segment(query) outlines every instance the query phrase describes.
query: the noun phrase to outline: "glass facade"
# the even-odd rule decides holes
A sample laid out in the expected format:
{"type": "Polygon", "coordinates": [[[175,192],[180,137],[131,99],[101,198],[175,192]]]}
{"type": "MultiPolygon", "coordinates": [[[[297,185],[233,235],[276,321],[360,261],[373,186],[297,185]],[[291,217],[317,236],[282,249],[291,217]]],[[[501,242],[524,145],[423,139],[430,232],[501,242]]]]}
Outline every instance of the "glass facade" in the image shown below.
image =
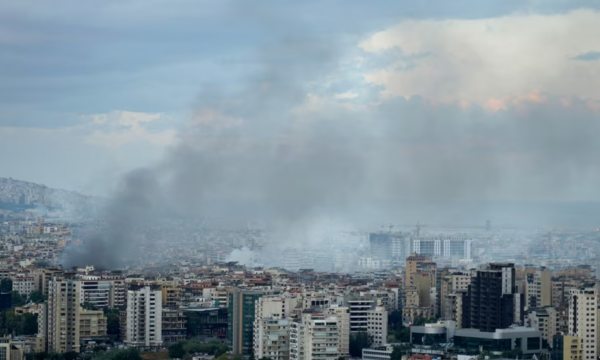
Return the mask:
{"type": "Polygon", "coordinates": [[[455,346],[459,348],[472,349],[478,349],[482,347],[484,351],[508,351],[512,350],[511,344],[513,339],[488,339],[471,337],[467,337],[455,336],[454,341],[455,346]]]}

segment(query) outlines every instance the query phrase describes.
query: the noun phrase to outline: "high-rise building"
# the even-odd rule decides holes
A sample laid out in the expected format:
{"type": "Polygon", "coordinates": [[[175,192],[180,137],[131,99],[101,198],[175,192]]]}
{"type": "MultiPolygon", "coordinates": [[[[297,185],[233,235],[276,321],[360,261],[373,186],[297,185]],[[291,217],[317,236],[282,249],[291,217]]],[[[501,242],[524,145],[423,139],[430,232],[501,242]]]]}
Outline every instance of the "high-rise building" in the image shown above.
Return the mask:
{"type": "Polygon", "coordinates": [[[253,341],[253,332],[256,309],[256,301],[260,298],[265,295],[263,291],[255,291],[241,290],[236,288],[230,291],[228,295],[228,340],[229,350],[232,354],[241,355],[248,355],[252,354],[254,350],[253,341]]]}
{"type": "Polygon", "coordinates": [[[325,313],[320,309],[306,309],[302,314],[300,319],[293,321],[290,327],[290,360],[311,360],[315,359],[330,360],[337,360],[342,354],[341,350],[342,346],[342,334],[346,333],[342,328],[344,323],[335,314],[325,313]]]}
{"type": "Polygon", "coordinates": [[[582,360],[583,349],[582,346],[582,339],[578,337],[574,336],[570,336],[561,334],[556,334],[553,338],[553,343],[551,357],[552,360],[582,360]]]}
{"type": "Polygon", "coordinates": [[[571,289],[570,292],[568,314],[569,321],[568,326],[568,335],[581,338],[581,360],[587,360],[597,359],[598,353],[598,346],[597,341],[598,333],[598,310],[597,306],[598,302],[597,290],[594,288],[585,288],[581,289],[571,289]]]}
{"type": "Polygon", "coordinates": [[[79,283],[77,280],[61,277],[54,277],[49,281],[47,315],[47,343],[48,351],[57,353],[76,352],[80,351],[79,323],[80,317],[80,304],[79,283]]]}
{"type": "Polygon", "coordinates": [[[423,264],[427,263],[431,263],[431,259],[424,256],[412,253],[409,257],[406,258],[405,275],[405,285],[410,287],[411,283],[411,275],[417,272],[423,264]]]}
{"type": "Polygon", "coordinates": [[[326,309],[326,314],[333,314],[337,316],[338,321],[338,325],[339,343],[338,350],[341,357],[347,358],[349,355],[350,324],[350,313],[348,307],[332,306],[326,309]]]}
{"type": "Polygon", "coordinates": [[[299,302],[299,298],[294,296],[272,295],[260,297],[257,301],[256,299],[253,343],[254,349],[254,356],[257,358],[269,358],[275,360],[285,360],[289,359],[289,328],[290,322],[288,318],[293,310],[299,302]]]}
{"type": "Polygon", "coordinates": [[[126,305],[126,292],[124,280],[118,279],[103,279],[98,276],[84,276],[79,280],[80,288],[79,294],[80,296],[80,304],[88,303],[98,308],[103,308],[107,307],[112,308],[126,305]]]}
{"type": "Polygon", "coordinates": [[[515,271],[514,264],[510,263],[492,263],[482,267],[476,271],[475,276],[471,278],[471,283],[468,289],[467,303],[465,315],[465,328],[471,328],[478,329],[485,332],[493,332],[497,329],[505,329],[516,323],[520,323],[523,312],[522,295],[515,292],[515,271]]]}
{"type": "Polygon", "coordinates": [[[452,259],[450,258],[463,259],[472,259],[472,240],[468,238],[457,238],[453,237],[449,238],[439,237],[415,237],[410,240],[411,246],[411,252],[417,254],[429,257],[436,258],[438,257],[452,259]]]}
{"type": "Polygon", "coordinates": [[[368,326],[368,312],[375,307],[377,303],[376,298],[372,297],[354,296],[349,296],[345,301],[345,306],[349,308],[350,328],[350,332],[366,331],[368,326]]]}
{"type": "Polygon", "coordinates": [[[383,345],[387,343],[388,329],[388,313],[386,309],[382,306],[378,306],[373,309],[367,311],[367,331],[373,338],[373,345],[378,346],[383,345]]]}
{"type": "Polygon", "coordinates": [[[162,332],[162,341],[166,344],[173,343],[177,342],[181,340],[185,340],[187,336],[187,318],[182,310],[176,309],[162,308],[162,322],[161,326],[162,332]]]}
{"type": "Polygon", "coordinates": [[[558,316],[556,309],[550,306],[542,308],[535,309],[531,309],[527,315],[527,321],[526,325],[541,331],[543,338],[547,343],[547,347],[551,345],[553,341],[554,335],[556,335],[558,331],[557,314],[558,316]]]}
{"type": "Polygon", "coordinates": [[[127,293],[127,326],[125,343],[131,346],[161,346],[163,342],[162,339],[162,293],[157,286],[145,286],[141,287],[135,286],[131,286],[127,293]]]}
{"type": "Polygon", "coordinates": [[[254,337],[253,341],[254,351],[254,357],[259,359],[264,358],[268,358],[274,360],[288,360],[290,347],[289,335],[290,327],[290,320],[286,318],[273,317],[267,317],[257,318],[254,323],[254,337]]]}
{"type": "Polygon", "coordinates": [[[550,271],[542,267],[542,268],[534,271],[525,275],[525,291],[526,307],[530,309],[548,306],[552,305],[552,283],[551,281],[552,275],[550,271]]]}

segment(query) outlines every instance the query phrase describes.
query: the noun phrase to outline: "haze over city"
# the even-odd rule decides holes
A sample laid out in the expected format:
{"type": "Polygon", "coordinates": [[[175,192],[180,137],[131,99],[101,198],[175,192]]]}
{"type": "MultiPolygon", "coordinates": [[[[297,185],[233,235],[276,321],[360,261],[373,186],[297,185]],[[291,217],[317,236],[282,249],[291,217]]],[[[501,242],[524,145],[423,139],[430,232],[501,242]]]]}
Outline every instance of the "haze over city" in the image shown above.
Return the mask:
{"type": "Polygon", "coordinates": [[[562,350],[577,345],[579,360],[597,358],[599,339],[592,350],[577,324],[596,327],[599,314],[579,319],[579,300],[598,303],[596,275],[600,267],[600,138],[600,2],[587,0],[325,1],[256,1],[210,0],[0,1],[0,281],[0,335],[33,336],[30,340],[7,339],[8,348],[43,359],[72,352],[90,357],[146,356],[145,350],[169,352],[168,358],[225,357],[270,360],[296,360],[353,358],[395,360],[411,355],[562,358],[562,350]],[[312,343],[299,335],[325,318],[337,323],[338,337],[323,356],[299,349],[312,343]],[[166,332],[156,328],[138,332],[137,305],[154,296],[162,297],[166,332]],[[82,301],[63,310],[60,300],[64,286],[82,301]],[[246,295],[253,305],[250,324],[233,307],[242,304],[246,295]],[[80,335],[77,321],[90,321],[99,333],[80,335]],[[62,310],[78,315],[66,330],[59,326],[62,310]],[[283,298],[296,309],[266,316],[283,298]],[[277,334],[288,345],[275,349],[264,344],[277,334]],[[274,335],[267,327],[275,318],[280,329],[274,335]],[[368,327],[356,318],[369,317],[368,327]]]}

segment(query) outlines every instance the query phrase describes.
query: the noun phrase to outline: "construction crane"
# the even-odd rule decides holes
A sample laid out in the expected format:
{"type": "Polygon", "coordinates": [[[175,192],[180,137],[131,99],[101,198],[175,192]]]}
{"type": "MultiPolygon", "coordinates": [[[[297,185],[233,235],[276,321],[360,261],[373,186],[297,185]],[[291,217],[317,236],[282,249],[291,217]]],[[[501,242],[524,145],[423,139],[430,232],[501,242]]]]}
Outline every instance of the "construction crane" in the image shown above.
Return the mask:
{"type": "Polygon", "coordinates": [[[419,221],[418,221],[416,225],[415,236],[419,237],[420,235],[421,228],[425,227],[426,226],[428,225],[421,225],[419,221]]]}
{"type": "Polygon", "coordinates": [[[395,225],[391,224],[389,226],[389,232],[391,235],[392,230],[394,226],[395,225]]]}

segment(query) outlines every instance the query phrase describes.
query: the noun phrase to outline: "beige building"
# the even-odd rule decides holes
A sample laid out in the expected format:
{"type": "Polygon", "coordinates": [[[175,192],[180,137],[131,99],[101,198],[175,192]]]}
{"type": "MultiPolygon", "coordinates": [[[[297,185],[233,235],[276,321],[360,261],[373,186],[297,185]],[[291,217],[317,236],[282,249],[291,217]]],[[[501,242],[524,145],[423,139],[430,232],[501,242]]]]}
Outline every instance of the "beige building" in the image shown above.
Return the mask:
{"type": "Polygon", "coordinates": [[[554,335],[558,333],[559,329],[558,322],[558,314],[555,308],[548,306],[549,307],[540,308],[531,310],[527,315],[527,326],[534,328],[542,332],[543,339],[550,345],[552,345],[554,335]]]}
{"type": "Polygon", "coordinates": [[[530,309],[544,307],[552,305],[552,273],[548,270],[542,267],[542,268],[525,274],[525,293],[526,297],[525,308],[530,309]]]}
{"type": "Polygon", "coordinates": [[[0,360],[24,360],[23,352],[23,348],[17,348],[13,343],[11,337],[0,337],[0,360]]]}
{"type": "Polygon", "coordinates": [[[290,360],[312,360],[316,359],[325,360],[337,360],[341,355],[341,334],[347,332],[339,328],[343,327],[344,322],[339,319],[337,315],[324,313],[320,311],[311,309],[306,309],[302,314],[300,319],[292,322],[290,326],[290,360]]]}
{"type": "Polygon", "coordinates": [[[81,309],[79,317],[79,333],[80,341],[93,341],[98,338],[102,338],[107,336],[107,320],[102,310],[85,310],[81,309]]]}
{"type": "Polygon", "coordinates": [[[459,329],[463,328],[463,308],[464,298],[467,292],[463,291],[458,291],[445,296],[445,303],[443,317],[444,320],[452,320],[456,322],[456,328],[459,329]]]}
{"type": "Polygon", "coordinates": [[[568,329],[568,335],[581,338],[581,360],[597,360],[598,352],[597,336],[598,332],[598,310],[597,305],[598,301],[597,290],[594,288],[584,288],[580,289],[570,289],[568,316],[569,320],[568,329]]]}
{"type": "Polygon", "coordinates": [[[407,286],[411,285],[411,275],[417,272],[421,265],[425,263],[430,263],[431,259],[427,258],[427,257],[415,254],[411,254],[406,260],[405,273],[405,285],[407,286]]]}
{"type": "Polygon", "coordinates": [[[367,331],[373,338],[373,346],[381,346],[387,343],[388,329],[388,313],[384,306],[377,306],[376,308],[371,310],[367,311],[367,331]]]}
{"type": "Polygon", "coordinates": [[[162,346],[162,293],[158,287],[145,286],[143,287],[132,287],[127,293],[127,297],[126,344],[133,346],[162,346]]]}
{"type": "Polygon", "coordinates": [[[274,317],[264,317],[255,319],[253,338],[254,354],[255,358],[268,358],[274,360],[289,360],[290,343],[289,338],[290,324],[291,320],[286,318],[274,317]]]}
{"type": "Polygon", "coordinates": [[[47,342],[48,352],[64,353],[69,352],[80,352],[80,347],[79,327],[80,315],[79,290],[78,281],[62,277],[55,277],[49,282],[47,316],[47,342]]]}

